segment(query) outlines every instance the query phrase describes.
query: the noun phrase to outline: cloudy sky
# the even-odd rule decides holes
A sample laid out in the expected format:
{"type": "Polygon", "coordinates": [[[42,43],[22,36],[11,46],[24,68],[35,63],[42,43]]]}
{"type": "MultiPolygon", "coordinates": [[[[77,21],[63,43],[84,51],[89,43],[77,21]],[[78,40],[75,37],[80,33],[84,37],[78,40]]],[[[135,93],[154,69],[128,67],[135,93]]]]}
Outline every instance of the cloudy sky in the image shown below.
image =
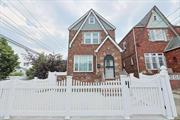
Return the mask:
{"type": "MultiPolygon", "coordinates": [[[[68,27],[90,9],[92,8],[104,17],[113,24],[116,28],[116,41],[119,42],[128,32],[133,26],[137,24],[154,5],[156,5],[172,23],[177,25],[180,21],[180,0],[137,0],[134,2],[136,0],[0,0],[0,33],[30,48],[39,52],[43,52],[47,53],[51,52],[58,53],[62,54],[65,60],[67,56],[68,38],[68,27]]],[[[21,52],[24,51],[13,45],[14,50],[17,52],[21,52]]]]}

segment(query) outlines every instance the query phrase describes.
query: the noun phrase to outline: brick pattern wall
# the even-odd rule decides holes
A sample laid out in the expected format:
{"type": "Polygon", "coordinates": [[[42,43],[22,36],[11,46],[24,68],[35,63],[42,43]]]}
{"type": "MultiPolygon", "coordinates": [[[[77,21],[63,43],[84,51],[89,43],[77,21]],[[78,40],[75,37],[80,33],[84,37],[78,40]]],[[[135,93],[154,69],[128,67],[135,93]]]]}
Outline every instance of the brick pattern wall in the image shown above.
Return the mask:
{"type": "MultiPolygon", "coordinates": [[[[91,45],[83,44],[83,32],[99,32],[100,34],[100,38],[101,42],[105,39],[106,35],[104,31],[102,30],[90,30],[86,31],[82,30],[84,31],[80,31],[73,43],[71,47],[72,48],[68,48],[68,53],[67,70],[67,74],[69,75],[73,75],[73,79],[84,81],[96,81],[102,78],[101,77],[101,76],[97,74],[96,69],[96,64],[97,66],[96,59],[96,55],[94,51],[96,50],[99,45],[91,45]],[[93,55],[93,65],[94,71],[92,72],[86,73],[88,72],[73,72],[73,63],[74,55],[93,55]]],[[[77,31],[71,31],[73,30],[69,31],[69,42],[71,41],[77,31]]],[[[108,32],[110,36],[114,39],[115,37],[115,31],[113,30],[114,31],[109,30],[108,32]]],[[[108,46],[112,46],[112,44],[107,43],[106,47],[108,46]]],[[[119,62],[121,65],[121,60],[119,62]]]]}
{"type": "Polygon", "coordinates": [[[103,77],[101,76],[104,72],[104,57],[107,55],[112,55],[114,59],[115,67],[115,78],[118,79],[122,70],[122,66],[121,55],[120,51],[116,48],[112,42],[109,41],[111,40],[107,40],[104,44],[100,49],[96,55],[97,57],[97,64],[100,64],[100,68],[97,68],[97,72],[98,76],[99,76],[103,77]]]}
{"type": "Polygon", "coordinates": [[[167,41],[154,41],[156,42],[149,41],[148,30],[149,30],[148,28],[140,27],[135,27],[134,29],[135,37],[135,41],[136,43],[134,45],[133,35],[133,31],[131,30],[120,43],[119,45],[122,47],[123,47],[123,42],[126,41],[127,43],[127,49],[122,54],[122,59],[123,59],[122,63],[125,63],[125,68],[128,73],[135,73],[135,76],[138,76],[136,75],[137,71],[136,57],[135,52],[135,46],[136,44],[137,51],[137,55],[139,67],[139,72],[145,72],[148,74],[153,74],[158,72],[157,70],[147,71],[146,68],[145,64],[144,53],[163,53],[163,52],[169,41],[169,40],[173,39],[171,38],[176,36],[175,35],[171,30],[170,28],[166,29],[167,41]],[[131,58],[135,59],[134,62],[135,64],[133,65],[132,66],[130,60],[131,58]]]}
{"type": "Polygon", "coordinates": [[[172,71],[175,73],[180,73],[180,48],[176,49],[175,49],[165,53],[167,63],[167,67],[170,68],[172,68],[172,71]]]}
{"type": "Polygon", "coordinates": [[[131,30],[124,38],[119,44],[119,45],[124,51],[122,54],[122,63],[123,67],[126,71],[128,73],[135,73],[136,77],[138,73],[138,71],[136,57],[135,48],[133,34],[133,30],[131,30]],[[123,44],[124,44],[125,41],[126,43],[126,49],[125,49],[123,44]],[[132,61],[133,59],[133,64],[131,63],[132,61]]]}

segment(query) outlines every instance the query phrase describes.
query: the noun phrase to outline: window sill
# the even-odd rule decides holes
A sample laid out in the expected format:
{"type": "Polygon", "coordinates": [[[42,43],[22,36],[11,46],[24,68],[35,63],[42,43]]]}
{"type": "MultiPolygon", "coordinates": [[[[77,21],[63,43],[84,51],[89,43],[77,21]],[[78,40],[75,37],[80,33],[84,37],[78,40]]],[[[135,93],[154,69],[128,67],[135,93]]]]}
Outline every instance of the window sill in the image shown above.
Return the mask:
{"type": "Polygon", "coordinates": [[[150,40],[148,41],[155,42],[169,42],[166,40],[150,40]]]}
{"type": "Polygon", "coordinates": [[[93,73],[93,71],[72,71],[75,73],[93,73]]]}

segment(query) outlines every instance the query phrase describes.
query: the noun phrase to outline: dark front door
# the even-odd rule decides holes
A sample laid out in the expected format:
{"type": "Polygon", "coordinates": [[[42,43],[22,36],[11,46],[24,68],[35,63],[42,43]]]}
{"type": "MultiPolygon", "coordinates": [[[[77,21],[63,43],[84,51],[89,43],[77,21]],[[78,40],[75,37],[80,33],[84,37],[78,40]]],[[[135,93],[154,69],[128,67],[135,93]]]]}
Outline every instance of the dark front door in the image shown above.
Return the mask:
{"type": "Polygon", "coordinates": [[[109,55],[106,55],[104,59],[104,73],[105,79],[114,79],[115,75],[114,72],[115,74],[114,60],[113,56],[109,55]]]}

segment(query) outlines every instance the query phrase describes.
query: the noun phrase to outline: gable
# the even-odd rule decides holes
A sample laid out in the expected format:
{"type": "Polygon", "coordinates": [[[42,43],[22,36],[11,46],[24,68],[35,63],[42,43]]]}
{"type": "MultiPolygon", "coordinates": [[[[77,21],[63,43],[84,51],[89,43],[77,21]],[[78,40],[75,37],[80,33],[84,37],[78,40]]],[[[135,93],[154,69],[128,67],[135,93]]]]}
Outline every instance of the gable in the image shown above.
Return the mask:
{"type": "Polygon", "coordinates": [[[157,12],[153,10],[151,11],[151,15],[147,24],[147,28],[167,28],[168,26],[165,22],[165,21],[161,16],[160,17],[158,13],[157,15],[157,12]]]}
{"type": "Polygon", "coordinates": [[[90,16],[91,16],[95,15],[96,19],[95,25],[91,24],[91,27],[88,23],[87,25],[88,21],[87,21],[82,29],[83,30],[90,30],[92,27],[93,31],[95,29],[101,30],[102,29],[100,24],[98,24],[99,20],[103,26],[103,28],[104,26],[106,30],[114,30],[115,28],[114,26],[99,14],[95,11],[92,9],[89,10],[89,11],[80,18],[67,29],[72,30],[78,30],[78,28],[82,25],[84,20],[85,20],[89,13],[91,13],[90,16]]]}
{"type": "Polygon", "coordinates": [[[109,40],[119,51],[120,52],[122,52],[122,50],[115,41],[116,40],[114,40],[108,35],[98,47],[98,48],[94,51],[97,52],[101,49],[101,46],[102,48],[104,44],[109,40]]]}
{"type": "Polygon", "coordinates": [[[73,30],[71,29],[77,30],[77,31],[73,37],[69,45],[70,48],[72,45],[72,44],[79,33],[80,31],[87,30],[103,30],[106,34],[107,35],[109,34],[107,30],[109,29],[107,28],[111,28],[111,30],[113,30],[116,28],[106,20],[100,16],[93,10],[92,9],[84,15],[74,23],[74,24],[69,27],[69,30],[73,30]],[[93,24],[89,24],[89,18],[93,16],[95,20],[95,23],[93,24]]]}
{"type": "Polygon", "coordinates": [[[103,29],[99,23],[96,18],[93,14],[94,13],[91,13],[84,24],[81,30],[103,30],[103,29]],[[89,18],[90,18],[93,17],[95,18],[95,23],[93,24],[89,24],[89,18]]]}

